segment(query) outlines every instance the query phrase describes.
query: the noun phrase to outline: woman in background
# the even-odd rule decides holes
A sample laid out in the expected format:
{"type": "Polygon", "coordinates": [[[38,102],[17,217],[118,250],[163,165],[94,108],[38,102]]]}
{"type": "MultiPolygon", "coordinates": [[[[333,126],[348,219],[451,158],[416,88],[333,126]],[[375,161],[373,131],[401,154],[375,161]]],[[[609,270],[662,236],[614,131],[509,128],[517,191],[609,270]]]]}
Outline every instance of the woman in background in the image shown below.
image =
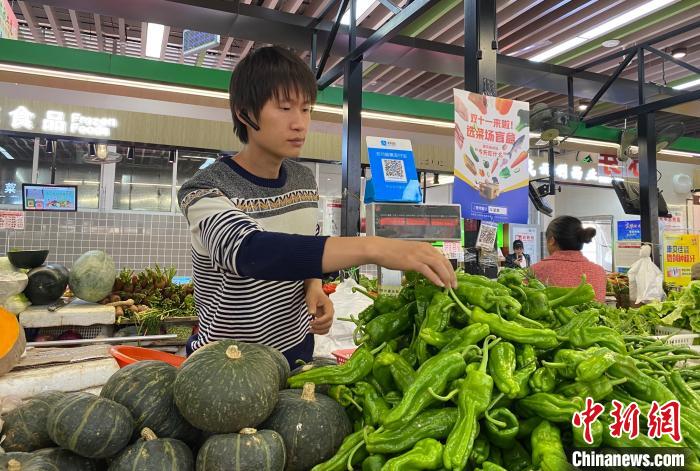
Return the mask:
{"type": "Polygon", "coordinates": [[[580,284],[581,276],[585,273],[587,282],[593,286],[598,301],[604,302],[606,295],[606,273],[602,267],[589,261],[581,252],[584,244],[590,243],[597,231],[593,228],[584,228],[580,220],[571,216],[561,216],[554,219],[549,225],[546,231],[547,248],[550,255],[532,266],[532,271],[539,280],[548,285],[566,287],[574,287],[580,284]]]}
{"type": "Polygon", "coordinates": [[[525,253],[524,252],[524,243],[520,240],[515,240],[513,243],[513,249],[514,253],[507,255],[505,261],[505,266],[509,268],[526,268],[530,267],[531,263],[530,255],[525,253]]]}

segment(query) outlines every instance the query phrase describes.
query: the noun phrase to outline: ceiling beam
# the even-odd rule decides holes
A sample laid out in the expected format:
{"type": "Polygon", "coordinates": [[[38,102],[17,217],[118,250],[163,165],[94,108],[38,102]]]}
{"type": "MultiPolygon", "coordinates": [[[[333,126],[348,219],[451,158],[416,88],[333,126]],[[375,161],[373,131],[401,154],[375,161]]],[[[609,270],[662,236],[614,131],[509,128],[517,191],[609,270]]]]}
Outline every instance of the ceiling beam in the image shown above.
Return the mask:
{"type": "Polygon", "coordinates": [[[44,5],[44,9],[46,13],[49,22],[53,31],[55,40],[58,46],[65,47],[65,40],[61,26],[56,19],[55,13],[52,7],[48,5],[44,5]]]}
{"type": "Polygon", "coordinates": [[[76,11],[72,9],[69,9],[69,14],[74,33],[74,37],[78,47],[81,49],[85,49],[82,37],[82,33],[79,21],[77,15],[76,11]]]}
{"type": "Polygon", "coordinates": [[[99,51],[104,52],[105,49],[103,33],[102,32],[101,15],[98,13],[94,13],[94,19],[95,31],[97,38],[97,46],[99,51]]]}
{"type": "Polygon", "coordinates": [[[119,40],[120,54],[126,54],[126,44],[127,40],[125,20],[121,17],[119,17],[118,22],[119,40]]]}
{"type": "Polygon", "coordinates": [[[22,0],[19,0],[18,3],[23,16],[32,34],[33,39],[37,42],[44,43],[45,41],[43,34],[41,33],[36,20],[33,15],[32,11],[32,7],[22,0]]]}
{"type": "Polygon", "coordinates": [[[303,4],[304,0],[287,0],[287,1],[281,11],[292,13],[296,13],[297,11],[301,6],[303,4]]]}
{"type": "Polygon", "coordinates": [[[228,37],[225,42],[219,53],[219,56],[216,63],[216,68],[221,68],[227,56],[233,42],[233,37],[228,37]]]}
{"type": "Polygon", "coordinates": [[[141,39],[140,43],[141,49],[140,54],[142,58],[146,58],[146,53],[147,33],[148,23],[146,22],[141,22],[141,39]]]}

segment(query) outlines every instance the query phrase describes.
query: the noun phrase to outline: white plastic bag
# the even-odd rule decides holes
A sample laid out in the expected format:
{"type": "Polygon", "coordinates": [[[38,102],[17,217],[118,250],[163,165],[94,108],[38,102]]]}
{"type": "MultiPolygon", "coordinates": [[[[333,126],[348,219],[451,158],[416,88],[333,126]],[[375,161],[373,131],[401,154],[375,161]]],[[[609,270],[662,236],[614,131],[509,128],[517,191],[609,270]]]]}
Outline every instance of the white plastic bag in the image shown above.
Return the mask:
{"type": "Polygon", "coordinates": [[[336,291],[329,297],[334,304],[335,315],[333,324],[328,334],[324,335],[315,335],[315,342],[314,357],[323,357],[334,358],[331,352],[338,350],[356,348],[353,338],[353,333],[356,327],[354,323],[347,321],[339,320],[339,318],[349,318],[351,315],[357,318],[358,314],[371,304],[372,300],[360,293],[353,293],[352,288],[359,286],[353,279],[347,279],[337,286],[336,291]]]}
{"type": "Polygon", "coordinates": [[[635,304],[640,304],[658,301],[662,301],[665,297],[665,293],[663,289],[663,272],[651,261],[651,247],[648,245],[643,245],[640,251],[640,259],[633,264],[628,272],[630,300],[634,300],[635,304]]]}

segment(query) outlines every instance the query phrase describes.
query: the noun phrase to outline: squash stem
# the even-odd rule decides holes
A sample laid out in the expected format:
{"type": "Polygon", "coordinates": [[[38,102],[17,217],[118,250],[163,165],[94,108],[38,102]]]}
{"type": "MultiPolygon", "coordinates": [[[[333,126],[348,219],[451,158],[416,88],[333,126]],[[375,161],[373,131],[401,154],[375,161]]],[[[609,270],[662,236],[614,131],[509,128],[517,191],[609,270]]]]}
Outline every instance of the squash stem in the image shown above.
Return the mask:
{"type": "Polygon", "coordinates": [[[157,438],[156,434],[149,428],[148,427],[144,427],[141,432],[141,436],[144,440],[149,441],[156,440],[157,438]]]}
{"type": "Polygon", "coordinates": [[[301,399],[311,402],[315,401],[316,400],[315,395],[315,384],[311,382],[306,382],[308,383],[304,383],[301,395],[301,399]]]}

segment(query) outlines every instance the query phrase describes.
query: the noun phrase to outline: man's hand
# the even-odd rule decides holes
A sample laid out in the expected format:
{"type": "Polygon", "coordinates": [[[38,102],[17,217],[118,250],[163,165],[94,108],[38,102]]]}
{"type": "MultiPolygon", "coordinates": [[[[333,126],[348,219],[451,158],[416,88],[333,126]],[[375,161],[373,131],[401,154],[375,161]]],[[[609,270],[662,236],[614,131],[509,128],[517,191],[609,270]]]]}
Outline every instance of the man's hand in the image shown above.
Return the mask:
{"type": "Polygon", "coordinates": [[[393,270],[414,271],[421,273],[433,283],[438,286],[456,288],[457,282],[454,270],[448,259],[437,249],[430,244],[422,242],[405,241],[382,238],[372,238],[373,256],[376,264],[393,270]]]}
{"type": "Polygon", "coordinates": [[[317,335],[324,335],[328,333],[333,323],[334,311],[334,307],[332,302],[328,296],[323,292],[321,280],[317,279],[310,279],[305,281],[305,298],[308,310],[313,317],[311,324],[311,332],[317,335]]]}

